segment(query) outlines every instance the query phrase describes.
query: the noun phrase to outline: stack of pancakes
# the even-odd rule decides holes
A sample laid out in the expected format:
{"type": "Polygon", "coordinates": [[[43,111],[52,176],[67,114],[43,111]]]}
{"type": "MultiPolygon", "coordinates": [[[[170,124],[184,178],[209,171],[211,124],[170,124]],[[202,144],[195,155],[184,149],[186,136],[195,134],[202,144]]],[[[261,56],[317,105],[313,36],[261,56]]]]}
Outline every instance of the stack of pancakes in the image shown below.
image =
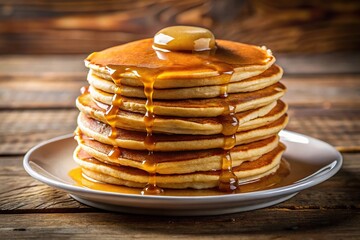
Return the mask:
{"type": "Polygon", "coordinates": [[[74,153],[74,159],[81,166],[83,174],[92,179],[106,183],[146,189],[181,189],[190,188],[197,189],[218,188],[232,190],[245,183],[258,180],[276,172],[279,167],[284,147],[279,141],[278,132],[284,128],[288,120],[286,104],[280,100],[286,89],[279,81],[282,76],[282,69],[274,64],[275,59],[269,50],[255,46],[221,40],[216,41],[216,51],[202,53],[183,51],[159,51],[153,48],[153,39],[146,39],[111,48],[91,54],[85,61],[86,65],[90,70],[87,79],[91,86],[84,88],[76,103],[79,110],[77,136],[78,146],[74,153]]]}

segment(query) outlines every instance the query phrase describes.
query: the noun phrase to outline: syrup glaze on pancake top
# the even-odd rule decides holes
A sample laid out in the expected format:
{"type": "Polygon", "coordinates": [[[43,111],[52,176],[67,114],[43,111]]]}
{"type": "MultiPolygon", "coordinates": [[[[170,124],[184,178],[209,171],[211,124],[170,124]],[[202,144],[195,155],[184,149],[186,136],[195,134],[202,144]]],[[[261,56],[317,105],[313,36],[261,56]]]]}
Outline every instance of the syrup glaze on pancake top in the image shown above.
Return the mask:
{"type": "MultiPolygon", "coordinates": [[[[102,142],[111,146],[111,150],[107,154],[110,164],[118,161],[122,151],[118,143],[124,139],[119,128],[137,131],[145,131],[146,135],[143,139],[142,143],[147,152],[140,168],[149,174],[148,182],[142,190],[142,194],[161,194],[165,191],[157,185],[157,169],[158,161],[154,153],[157,149],[158,138],[157,133],[188,134],[191,129],[186,132],[166,130],[158,126],[170,122],[169,116],[185,117],[180,114],[176,114],[177,108],[176,102],[171,100],[165,104],[169,106],[170,112],[162,112],[165,116],[159,117],[156,110],[157,103],[154,94],[157,89],[166,92],[166,89],[204,87],[208,91],[212,91],[208,86],[216,86],[219,92],[213,96],[221,113],[215,114],[217,122],[221,126],[214,132],[210,132],[205,134],[222,134],[222,145],[217,147],[222,147],[220,170],[216,172],[218,176],[218,187],[221,191],[232,192],[238,189],[239,185],[238,177],[241,173],[234,174],[231,152],[237,144],[241,143],[241,139],[237,139],[238,132],[241,127],[238,115],[246,110],[252,110],[271,105],[272,102],[276,102],[283,94],[263,101],[262,89],[273,87],[278,92],[284,92],[285,87],[277,82],[281,77],[282,72],[281,68],[275,67],[278,78],[262,82],[260,86],[252,89],[260,93],[251,98],[251,93],[242,93],[241,87],[236,90],[233,84],[250,81],[252,77],[256,80],[256,76],[263,73],[272,66],[275,60],[270,51],[259,47],[222,40],[216,40],[211,32],[206,29],[195,27],[179,26],[166,28],[158,32],[153,39],[147,39],[133,42],[92,54],[84,61],[91,70],[92,80],[99,78],[106,82],[110,80],[110,90],[106,93],[101,90],[101,85],[91,84],[92,91],[85,87],[77,102],[80,111],[89,117],[80,115],[78,121],[79,128],[77,132],[80,148],[83,142],[81,139],[85,133],[90,136],[90,140],[102,142]],[[140,100],[124,97],[123,91],[129,87],[136,87],[143,86],[143,94],[136,93],[136,97],[145,99],[142,121],[144,127],[135,126],[139,121],[132,121],[120,116],[130,110],[129,116],[139,120],[139,113],[135,113],[131,107],[140,100]],[[108,137],[101,138],[101,129],[91,134],[86,127],[87,123],[92,121],[109,126],[108,137]],[[250,107],[244,109],[238,108],[238,103],[246,101],[257,103],[250,107]],[[100,96],[111,96],[111,102],[107,100],[105,105],[100,96]],[[234,101],[235,94],[239,101],[234,101]]],[[[287,123],[286,106],[280,102],[284,106],[273,115],[279,113],[277,118],[270,120],[278,123],[280,117],[283,121],[277,124],[276,132],[263,135],[255,141],[273,136],[287,123]]],[[[96,172],[102,176],[110,173],[101,172],[103,168],[96,168],[96,163],[88,164],[75,154],[75,159],[84,169],[96,172]]],[[[267,123],[255,117],[256,126],[261,131],[265,132],[274,123],[269,121],[269,127],[265,127],[267,123]]],[[[185,183],[184,187],[202,188],[192,184],[185,183]]],[[[248,126],[241,131],[252,129],[250,120],[248,126]]],[[[206,120],[199,119],[199,129],[206,120]]],[[[203,108],[215,106],[212,104],[203,104],[203,108]]],[[[272,111],[270,107],[264,114],[258,117],[264,116],[272,111]]],[[[272,166],[269,172],[273,173],[277,168],[272,166]]],[[[201,141],[205,137],[193,136],[201,141]]],[[[84,148],[75,152],[86,152],[84,148]]],[[[186,109],[187,105],[182,104],[182,109],[186,109]]],[[[195,129],[192,134],[200,134],[195,129]]],[[[167,139],[177,139],[175,135],[167,139]]],[[[212,186],[212,184],[203,184],[203,186],[212,186]]],[[[182,188],[180,183],[176,188],[182,188]]],[[[171,99],[169,95],[164,99],[171,99]]],[[[183,95],[180,99],[187,99],[183,95]]],[[[182,178],[181,174],[175,178],[182,178]]],[[[126,181],[119,181],[125,185],[126,181]]],[[[183,122],[190,121],[185,118],[183,122]]],[[[210,98],[207,103],[211,102],[210,98]]]]}

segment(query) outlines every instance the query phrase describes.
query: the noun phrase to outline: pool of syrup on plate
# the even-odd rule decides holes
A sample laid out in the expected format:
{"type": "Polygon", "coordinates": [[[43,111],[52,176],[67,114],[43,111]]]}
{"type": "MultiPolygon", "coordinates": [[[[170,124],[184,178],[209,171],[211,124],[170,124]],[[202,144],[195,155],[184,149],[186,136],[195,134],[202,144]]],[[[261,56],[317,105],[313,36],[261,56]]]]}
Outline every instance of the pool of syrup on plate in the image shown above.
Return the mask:
{"type": "MultiPolygon", "coordinates": [[[[290,166],[286,160],[282,159],[278,170],[274,173],[256,180],[245,183],[238,185],[241,186],[234,191],[231,193],[233,194],[251,192],[268,189],[274,188],[278,187],[289,174],[290,172],[290,166]]],[[[73,169],[69,172],[69,176],[75,181],[75,185],[86,188],[108,192],[111,192],[125,194],[134,194],[141,195],[143,189],[110,184],[100,182],[92,179],[83,174],[81,168],[80,167],[73,169]]],[[[212,189],[204,189],[200,190],[194,189],[165,189],[162,195],[167,196],[209,196],[229,194],[228,192],[219,191],[219,189],[216,188],[212,189]]]]}

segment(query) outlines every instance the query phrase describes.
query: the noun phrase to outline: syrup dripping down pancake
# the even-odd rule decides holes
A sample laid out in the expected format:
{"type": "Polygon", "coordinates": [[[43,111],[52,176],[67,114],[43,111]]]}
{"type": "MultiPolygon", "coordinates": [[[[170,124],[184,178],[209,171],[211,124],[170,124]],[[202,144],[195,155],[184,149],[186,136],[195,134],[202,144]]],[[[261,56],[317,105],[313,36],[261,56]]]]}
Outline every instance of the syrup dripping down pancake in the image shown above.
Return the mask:
{"type": "MultiPolygon", "coordinates": [[[[221,122],[221,118],[191,118],[165,117],[159,116],[154,120],[153,127],[153,132],[175,134],[196,134],[205,135],[218,134],[222,132],[223,126],[221,122]]],[[[238,131],[243,130],[248,130],[262,126],[278,119],[286,113],[287,107],[281,100],[260,108],[236,114],[237,119],[240,122],[238,131]]],[[[145,126],[143,123],[143,115],[138,113],[133,113],[125,111],[119,111],[115,117],[116,121],[115,127],[129,130],[140,131],[145,131],[145,126]]],[[[89,116],[106,124],[105,112],[107,108],[101,108],[96,102],[92,101],[90,95],[82,95],[77,100],[77,106],[80,110],[80,111],[89,116]]]]}
{"type": "MultiPolygon", "coordinates": [[[[119,193],[124,194],[133,194],[137,195],[141,194],[141,187],[129,187],[122,185],[114,185],[119,182],[119,180],[108,175],[102,174],[97,173],[87,169],[83,169],[79,168],[72,169],[69,174],[76,183],[79,186],[96,190],[119,193]],[[114,184],[109,184],[100,180],[102,179],[112,179],[108,181],[114,183],[114,184]],[[96,176],[99,180],[95,180],[96,176]],[[94,178],[89,177],[94,175],[94,178]]],[[[252,181],[242,182],[239,189],[234,193],[242,193],[251,192],[268,189],[278,186],[282,186],[282,181],[287,177],[290,171],[290,166],[288,162],[284,159],[282,159],[276,172],[267,175],[261,178],[258,178],[252,181]]],[[[212,196],[228,194],[229,193],[218,191],[218,188],[211,188],[207,189],[167,189],[162,195],[169,196],[212,196]]],[[[133,182],[134,186],[136,184],[133,182]]]]}
{"type": "MultiPolygon", "coordinates": [[[[241,81],[228,84],[228,93],[252,92],[258,90],[259,90],[274,84],[280,80],[283,72],[281,68],[276,65],[272,65],[271,67],[261,74],[241,81]]],[[[168,99],[172,100],[177,99],[208,98],[220,97],[222,85],[213,85],[211,86],[191,87],[185,88],[163,89],[154,89],[153,99],[168,99]]],[[[97,89],[98,89],[107,93],[114,94],[117,86],[111,80],[103,79],[95,75],[90,69],[87,79],[90,85],[97,89]]],[[[142,85],[136,87],[132,86],[128,86],[122,83],[122,96],[129,97],[146,98],[145,97],[142,85]]]]}
{"type": "MultiPolygon", "coordinates": [[[[79,147],[74,153],[74,159],[85,171],[88,170],[97,174],[89,176],[100,181],[105,182],[133,187],[141,187],[145,186],[148,180],[148,173],[142,170],[130,167],[110,165],[97,160],[89,155],[79,147]],[[108,176],[115,179],[109,179],[111,178],[104,179],[108,176]]],[[[169,174],[171,175],[161,174],[157,174],[157,184],[163,188],[172,188],[179,189],[190,188],[199,189],[216,187],[218,183],[220,171],[197,171],[199,172],[184,174],[169,174]]],[[[286,148],[281,144],[269,153],[263,155],[256,160],[242,163],[241,165],[233,168],[234,173],[237,175],[241,182],[245,182],[260,178],[275,172],[278,168],[281,160],[281,155],[286,148]]]]}
{"type": "MultiPolygon", "coordinates": [[[[108,137],[111,131],[111,127],[108,125],[88,117],[80,112],[78,119],[78,127],[84,134],[102,143],[117,146],[124,148],[138,150],[146,150],[144,143],[146,137],[146,133],[126,130],[120,128],[116,128],[118,138],[112,139],[108,137]]],[[[212,135],[178,135],[158,134],[154,134],[154,136],[156,143],[154,150],[157,151],[174,151],[197,150],[217,148],[221,148],[224,141],[224,137],[222,134],[212,135]]],[[[267,138],[276,134],[286,126],[288,119],[286,114],[279,119],[269,124],[259,128],[247,131],[240,132],[236,134],[236,145],[238,145],[267,138]]]]}
{"type": "MultiPolygon", "coordinates": [[[[167,116],[192,117],[213,117],[220,116],[224,111],[223,102],[223,98],[217,97],[219,98],[203,99],[169,100],[158,100],[153,102],[154,112],[156,115],[167,116]]],[[[284,85],[278,82],[277,83],[265,88],[254,92],[229,94],[227,100],[231,105],[235,106],[235,112],[242,112],[248,110],[255,109],[269,104],[281,98],[285,93],[286,89],[284,85]]],[[[122,110],[132,112],[145,113],[146,111],[145,105],[146,100],[135,98],[122,97],[122,104],[118,107],[122,110]]],[[[93,99],[99,102],[107,105],[111,105],[113,97],[113,95],[102,91],[91,86],[88,91],[93,99]]]]}
{"type": "MultiPolygon", "coordinates": [[[[255,46],[222,40],[217,40],[217,47],[215,55],[201,54],[193,54],[190,52],[158,52],[153,49],[153,39],[145,39],[114,47],[91,54],[85,61],[86,66],[93,70],[95,74],[105,79],[112,80],[107,71],[106,66],[111,65],[123,65],[141,67],[152,69],[166,69],[166,72],[158,76],[157,80],[154,85],[154,88],[176,88],[202,86],[216,85],[225,84],[227,80],[215,70],[208,67],[204,66],[204,62],[224,62],[232,66],[234,70],[230,82],[240,81],[260,74],[270,67],[275,61],[274,56],[266,50],[255,46]]],[[[121,84],[133,86],[143,86],[140,80],[132,73],[124,74],[124,80],[121,84]]]]}
{"type": "MultiPolygon", "coordinates": [[[[221,170],[221,165],[222,149],[211,149],[209,150],[186,151],[178,152],[155,152],[154,156],[157,160],[157,172],[161,174],[179,174],[200,171],[221,170]]],[[[148,153],[145,151],[130,150],[128,149],[120,148],[120,155],[116,158],[109,157],[113,147],[110,145],[101,143],[95,140],[89,138],[83,135],[77,137],[78,143],[82,150],[99,161],[114,165],[121,165],[146,170],[142,162],[148,153]]],[[[238,166],[245,161],[250,161],[258,158],[262,155],[273,150],[279,143],[278,136],[273,136],[266,139],[234,147],[231,151],[233,162],[233,166],[238,166]]]]}

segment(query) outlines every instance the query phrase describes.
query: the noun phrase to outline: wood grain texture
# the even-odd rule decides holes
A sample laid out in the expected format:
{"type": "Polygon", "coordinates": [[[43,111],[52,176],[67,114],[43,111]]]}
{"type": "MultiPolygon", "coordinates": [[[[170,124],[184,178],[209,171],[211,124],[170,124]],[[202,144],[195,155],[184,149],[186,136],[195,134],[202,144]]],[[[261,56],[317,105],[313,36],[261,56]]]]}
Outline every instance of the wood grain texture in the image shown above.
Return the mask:
{"type": "Polygon", "coordinates": [[[283,210],[265,209],[257,211],[222,216],[204,217],[151,217],[132,215],[109,213],[48,214],[32,214],[2,215],[3,223],[0,228],[0,233],[4,238],[49,239],[111,239],[120,237],[126,239],[167,239],[171,238],[182,239],[286,239],[359,239],[358,227],[360,214],[359,210],[283,210]]]}
{"type": "Polygon", "coordinates": [[[15,111],[0,111],[0,117],[1,121],[0,128],[0,154],[23,154],[36,144],[51,138],[61,135],[71,133],[76,129],[76,119],[79,112],[75,109],[71,110],[37,110],[15,111]]]}
{"type": "Polygon", "coordinates": [[[355,0],[345,1],[336,0],[322,1],[292,1],[278,0],[274,1],[258,0],[253,1],[247,0],[240,1],[232,0],[217,1],[213,0],[163,0],[159,1],[129,0],[116,1],[110,0],[98,2],[90,0],[84,1],[78,0],[69,2],[63,1],[46,1],[34,0],[25,2],[21,0],[1,0],[0,5],[0,54],[24,53],[29,54],[39,53],[43,54],[56,53],[88,53],[126,42],[153,36],[158,30],[166,26],[175,25],[195,25],[207,27],[219,38],[244,42],[267,46],[277,52],[318,52],[351,51],[360,49],[360,17],[358,13],[360,6],[359,2],[355,0]]]}
{"type": "Polygon", "coordinates": [[[305,107],[303,106],[311,107],[315,106],[326,109],[339,107],[352,108],[358,108],[360,101],[360,75],[337,75],[334,74],[330,75],[305,75],[301,76],[285,75],[282,80],[283,84],[287,87],[288,90],[283,99],[291,106],[305,107]]]}
{"type": "Polygon", "coordinates": [[[290,108],[289,113],[291,119],[286,129],[289,130],[305,134],[325,141],[337,147],[341,151],[360,151],[360,137],[359,133],[360,127],[360,109],[331,109],[320,110],[316,108],[290,108]]]}
{"type": "MultiPolygon", "coordinates": [[[[0,183],[0,213],[27,213],[72,212],[99,211],[81,204],[70,198],[66,193],[54,189],[35,180],[26,174],[22,166],[22,157],[0,157],[0,183]]],[[[344,154],[344,166],[337,175],[325,182],[310,189],[305,190],[301,192],[295,197],[287,201],[272,207],[270,209],[279,209],[283,211],[314,209],[347,209],[360,210],[360,194],[358,190],[360,187],[360,160],[359,162],[360,154],[344,154]]]]}

